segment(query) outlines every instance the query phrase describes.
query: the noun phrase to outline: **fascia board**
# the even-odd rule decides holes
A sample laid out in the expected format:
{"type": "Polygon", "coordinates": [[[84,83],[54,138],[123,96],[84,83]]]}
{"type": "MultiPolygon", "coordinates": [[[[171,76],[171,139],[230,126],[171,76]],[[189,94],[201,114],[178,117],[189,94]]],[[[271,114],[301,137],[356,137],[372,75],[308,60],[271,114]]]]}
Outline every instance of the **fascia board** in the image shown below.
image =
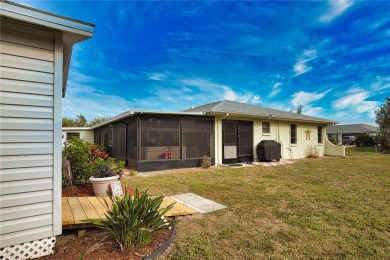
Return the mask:
{"type": "Polygon", "coordinates": [[[78,37],[67,37],[71,43],[77,42],[93,36],[94,29],[94,25],[80,21],[67,18],[39,10],[33,8],[12,3],[3,1],[1,1],[0,10],[0,15],[14,19],[39,25],[62,31],[65,33],[76,34],[78,37]]]}

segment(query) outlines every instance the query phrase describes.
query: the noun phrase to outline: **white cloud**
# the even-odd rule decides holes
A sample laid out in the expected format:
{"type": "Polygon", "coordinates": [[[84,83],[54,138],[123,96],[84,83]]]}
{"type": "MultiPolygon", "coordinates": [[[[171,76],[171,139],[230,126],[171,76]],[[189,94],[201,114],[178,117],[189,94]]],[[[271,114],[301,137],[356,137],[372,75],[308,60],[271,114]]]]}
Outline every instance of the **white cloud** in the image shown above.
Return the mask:
{"type": "Polygon", "coordinates": [[[330,90],[327,90],[327,91],[320,93],[314,93],[302,91],[294,93],[292,97],[293,97],[292,101],[291,102],[294,106],[303,105],[303,106],[318,100],[322,99],[330,90]]]}
{"type": "Polygon", "coordinates": [[[328,22],[332,21],[335,18],[342,14],[355,3],[354,2],[353,0],[330,0],[328,1],[329,9],[320,17],[320,21],[323,22],[328,22]]]}
{"type": "Polygon", "coordinates": [[[295,75],[293,76],[297,76],[305,73],[312,70],[312,67],[308,66],[306,63],[316,58],[317,57],[316,55],[317,51],[313,49],[308,49],[310,50],[305,50],[297,61],[294,66],[295,75]]]}
{"type": "Polygon", "coordinates": [[[371,84],[370,87],[371,91],[380,92],[381,92],[390,88],[390,76],[388,77],[381,77],[377,76],[376,79],[376,81],[371,84]]]}
{"type": "Polygon", "coordinates": [[[157,81],[163,81],[167,79],[167,75],[162,73],[152,73],[148,74],[149,79],[157,81]]]}
{"type": "Polygon", "coordinates": [[[276,82],[273,86],[272,92],[267,96],[269,97],[273,97],[278,94],[281,90],[279,87],[283,84],[280,82],[276,82]]]}
{"type": "Polygon", "coordinates": [[[131,102],[119,96],[107,94],[100,91],[96,91],[96,89],[90,86],[85,85],[80,85],[69,80],[68,84],[66,97],[63,101],[62,113],[64,117],[75,118],[79,114],[83,114],[89,121],[96,117],[111,117],[116,115],[124,111],[129,109],[131,106],[131,102]]]}
{"type": "Polygon", "coordinates": [[[252,100],[249,102],[254,103],[260,103],[261,101],[259,96],[255,95],[256,96],[253,96],[252,100]]]}
{"type": "Polygon", "coordinates": [[[360,88],[350,88],[347,92],[343,94],[344,96],[336,100],[332,104],[333,108],[340,111],[347,111],[350,115],[366,113],[371,117],[369,118],[375,118],[375,112],[378,108],[378,104],[379,105],[377,101],[371,101],[365,100],[370,97],[370,93],[360,88]]]}
{"type": "Polygon", "coordinates": [[[246,102],[256,103],[260,103],[260,97],[250,92],[238,92],[234,91],[231,87],[209,81],[205,79],[199,78],[191,78],[189,79],[181,79],[179,82],[184,85],[186,89],[193,87],[197,88],[202,92],[198,95],[204,95],[206,99],[214,98],[212,100],[228,100],[241,102],[248,103],[246,102]]]}
{"type": "Polygon", "coordinates": [[[299,62],[298,60],[294,66],[295,75],[293,76],[297,76],[305,73],[312,70],[312,68],[306,65],[307,60],[299,60],[299,62]]]}
{"type": "Polygon", "coordinates": [[[314,107],[310,105],[306,105],[302,107],[302,114],[307,115],[318,117],[322,117],[321,112],[322,114],[323,108],[321,107],[314,107]]]}

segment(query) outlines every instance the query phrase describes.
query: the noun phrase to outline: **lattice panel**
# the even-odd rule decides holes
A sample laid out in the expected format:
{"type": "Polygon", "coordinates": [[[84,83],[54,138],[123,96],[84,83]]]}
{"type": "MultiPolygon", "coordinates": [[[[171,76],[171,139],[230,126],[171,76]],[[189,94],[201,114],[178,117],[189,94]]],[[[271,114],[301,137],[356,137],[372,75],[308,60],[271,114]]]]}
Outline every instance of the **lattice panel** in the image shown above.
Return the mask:
{"type": "Polygon", "coordinates": [[[31,259],[36,258],[53,253],[53,249],[55,245],[56,241],[56,237],[51,237],[33,241],[19,244],[3,248],[0,249],[1,254],[0,255],[0,260],[16,260],[31,259]]]}

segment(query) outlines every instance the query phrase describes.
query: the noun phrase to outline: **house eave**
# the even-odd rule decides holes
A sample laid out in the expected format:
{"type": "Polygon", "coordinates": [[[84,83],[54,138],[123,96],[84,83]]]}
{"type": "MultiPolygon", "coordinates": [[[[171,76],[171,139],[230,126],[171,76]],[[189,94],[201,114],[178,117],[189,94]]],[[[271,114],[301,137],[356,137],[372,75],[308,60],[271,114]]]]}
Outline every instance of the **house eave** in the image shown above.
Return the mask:
{"type": "Polygon", "coordinates": [[[1,0],[1,4],[0,13],[3,16],[22,21],[62,31],[65,33],[64,37],[64,41],[74,43],[84,40],[93,36],[94,29],[94,25],[89,23],[65,17],[40,10],[27,6],[3,0],[1,0]]]}
{"type": "Polygon", "coordinates": [[[20,21],[45,27],[63,32],[64,54],[62,96],[65,97],[67,80],[73,44],[80,42],[89,38],[93,37],[94,29],[95,25],[81,21],[65,17],[40,10],[27,6],[3,0],[1,0],[0,11],[1,16],[20,21]]]}
{"type": "Polygon", "coordinates": [[[227,114],[230,115],[227,117],[235,117],[253,119],[274,120],[279,121],[300,122],[313,123],[317,123],[329,125],[333,125],[339,122],[335,121],[325,120],[317,119],[319,120],[311,119],[300,119],[284,117],[280,117],[271,115],[265,115],[249,114],[245,114],[228,112],[218,111],[219,112],[213,111],[209,112],[207,112],[206,115],[221,116],[223,116],[227,114]]]}
{"type": "Polygon", "coordinates": [[[92,127],[62,127],[62,131],[87,131],[92,130],[92,127]]]}
{"type": "Polygon", "coordinates": [[[180,115],[199,116],[203,116],[206,114],[202,112],[178,112],[150,111],[127,111],[125,112],[120,114],[106,121],[96,125],[91,128],[95,129],[105,125],[120,121],[126,118],[136,115],[144,114],[163,115],[180,115]]]}

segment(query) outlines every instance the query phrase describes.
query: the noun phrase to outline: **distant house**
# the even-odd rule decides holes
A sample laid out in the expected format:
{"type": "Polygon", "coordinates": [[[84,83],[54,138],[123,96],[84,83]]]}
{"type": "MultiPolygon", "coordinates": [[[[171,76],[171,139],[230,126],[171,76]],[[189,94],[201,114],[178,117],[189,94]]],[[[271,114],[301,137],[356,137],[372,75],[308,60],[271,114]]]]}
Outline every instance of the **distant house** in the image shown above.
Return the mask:
{"type": "Polygon", "coordinates": [[[326,138],[325,128],[336,123],[330,120],[263,107],[225,100],[200,106],[179,112],[128,111],[100,124],[93,127],[95,143],[107,147],[109,154],[126,161],[127,165],[139,171],[149,171],[176,168],[194,167],[199,166],[204,155],[211,157],[212,164],[216,165],[240,162],[250,162],[259,160],[256,151],[257,144],[263,140],[276,140],[282,145],[282,159],[296,159],[306,157],[307,150],[311,148],[317,149],[321,157],[326,154],[341,156],[345,156],[344,148],[332,145],[326,138]]]}
{"type": "Polygon", "coordinates": [[[374,126],[365,124],[347,124],[343,125],[336,125],[330,126],[326,128],[326,132],[328,137],[338,141],[338,143],[346,143],[348,139],[350,140],[354,140],[357,136],[361,135],[365,135],[374,136],[379,134],[379,127],[374,126]]]}
{"type": "Polygon", "coordinates": [[[33,258],[50,253],[55,242],[55,236],[62,233],[61,198],[61,110],[62,98],[65,94],[67,78],[73,44],[92,37],[94,26],[90,24],[49,13],[29,7],[2,0],[0,4],[0,53],[1,57],[0,70],[0,169],[0,233],[1,259],[20,259],[33,258]]]}
{"type": "Polygon", "coordinates": [[[73,137],[76,137],[81,139],[85,141],[90,143],[94,143],[94,131],[89,127],[63,127],[62,130],[62,141],[63,147],[65,142],[73,137]]]}

